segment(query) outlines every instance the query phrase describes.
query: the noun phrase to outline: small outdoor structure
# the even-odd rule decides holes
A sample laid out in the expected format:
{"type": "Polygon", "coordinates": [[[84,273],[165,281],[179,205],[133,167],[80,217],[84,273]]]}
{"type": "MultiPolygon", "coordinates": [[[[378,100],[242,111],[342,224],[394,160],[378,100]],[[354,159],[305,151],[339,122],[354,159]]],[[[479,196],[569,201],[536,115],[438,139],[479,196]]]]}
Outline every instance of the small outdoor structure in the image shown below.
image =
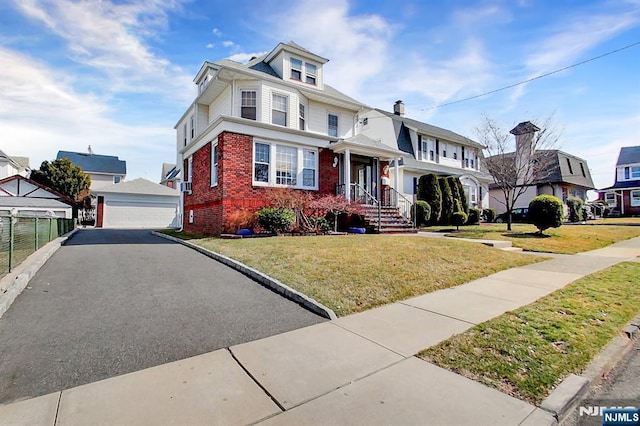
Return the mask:
{"type": "Polygon", "coordinates": [[[0,180],[0,215],[7,215],[11,214],[23,216],[55,217],[69,219],[73,218],[73,209],[74,201],[52,189],[46,187],[32,180],[20,175],[14,175],[0,180]]]}
{"type": "Polygon", "coordinates": [[[93,190],[92,194],[97,195],[97,212],[96,227],[103,228],[156,228],[179,227],[178,219],[180,194],[177,190],[163,186],[142,178],[131,180],[93,190]]]}

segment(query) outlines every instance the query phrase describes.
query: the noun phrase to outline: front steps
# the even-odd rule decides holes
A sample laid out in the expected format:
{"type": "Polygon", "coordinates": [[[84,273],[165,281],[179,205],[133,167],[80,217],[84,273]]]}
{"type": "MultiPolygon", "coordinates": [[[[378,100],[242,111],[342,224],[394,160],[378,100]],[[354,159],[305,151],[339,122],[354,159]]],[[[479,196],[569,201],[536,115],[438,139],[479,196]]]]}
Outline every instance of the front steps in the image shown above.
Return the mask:
{"type": "Polygon", "coordinates": [[[370,205],[361,205],[362,212],[365,222],[365,226],[368,233],[382,233],[386,234],[401,233],[416,233],[419,231],[413,226],[412,222],[403,217],[400,213],[398,208],[386,206],[380,208],[380,228],[378,231],[378,207],[370,205]]]}

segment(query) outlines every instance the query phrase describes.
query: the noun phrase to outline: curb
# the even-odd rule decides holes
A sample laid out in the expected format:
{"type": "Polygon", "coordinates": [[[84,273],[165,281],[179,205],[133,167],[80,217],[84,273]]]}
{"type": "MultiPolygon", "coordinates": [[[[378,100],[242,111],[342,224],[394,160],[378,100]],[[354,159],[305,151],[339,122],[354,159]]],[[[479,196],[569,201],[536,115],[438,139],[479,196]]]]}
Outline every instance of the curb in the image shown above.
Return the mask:
{"type": "Polygon", "coordinates": [[[587,367],[580,376],[572,374],[563,380],[549,396],[542,401],[540,408],[552,414],[558,422],[562,421],[584,397],[591,388],[603,380],[634,346],[633,342],[640,334],[640,315],[638,315],[626,326],[621,331],[621,335],[615,337],[587,367]]]}
{"type": "Polygon", "coordinates": [[[15,300],[27,286],[30,281],[33,277],[53,254],[69,239],[74,235],[78,228],[76,228],[65,235],[57,238],[30,255],[19,265],[11,272],[0,279],[0,319],[9,308],[15,300]]]}
{"type": "Polygon", "coordinates": [[[338,319],[334,311],[304,294],[255,269],[235,260],[218,253],[211,251],[181,239],[154,231],[151,231],[153,235],[173,241],[195,250],[219,262],[236,270],[255,281],[288,299],[293,301],[314,313],[331,320],[338,319]]]}

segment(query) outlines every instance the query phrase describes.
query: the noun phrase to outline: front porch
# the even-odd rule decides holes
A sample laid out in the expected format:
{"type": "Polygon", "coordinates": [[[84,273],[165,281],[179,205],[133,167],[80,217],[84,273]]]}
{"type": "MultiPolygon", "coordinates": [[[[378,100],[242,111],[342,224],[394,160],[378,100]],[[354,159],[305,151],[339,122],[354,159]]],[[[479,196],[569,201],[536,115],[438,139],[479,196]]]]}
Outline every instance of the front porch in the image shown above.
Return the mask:
{"type": "MultiPolygon", "coordinates": [[[[336,194],[341,195],[351,202],[361,205],[362,215],[365,221],[368,232],[383,233],[410,233],[417,232],[412,217],[413,202],[405,197],[395,188],[390,185],[391,180],[389,176],[390,163],[397,165],[403,153],[371,139],[363,135],[359,135],[352,138],[337,141],[330,147],[336,155],[334,162],[339,171],[339,182],[336,188],[336,194]]],[[[398,182],[398,167],[393,167],[396,174],[394,182],[398,182]]]]}

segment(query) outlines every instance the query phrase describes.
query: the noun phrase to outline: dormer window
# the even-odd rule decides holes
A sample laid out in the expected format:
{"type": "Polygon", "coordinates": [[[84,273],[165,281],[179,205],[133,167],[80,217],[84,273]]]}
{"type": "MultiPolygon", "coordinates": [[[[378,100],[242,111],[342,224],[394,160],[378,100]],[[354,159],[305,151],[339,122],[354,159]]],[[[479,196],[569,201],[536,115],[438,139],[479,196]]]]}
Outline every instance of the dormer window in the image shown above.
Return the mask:
{"type": "Polygon", "coordinates": [[[291,58],[291,79],[302,81],[302,61],[298,59],[294,58],[291,58]]]}
{"type": "Polygon", "coordinates": [[[305,67],[306,75],[306,83],[316,85],[317,66],[316,68],[316,66],[312,64],[306,63],[306,69],[305,67]]]}
{"type": "Polygon", "coordinates": [[[316,65],[293,57],[290,57],[290,63],[291,67],[290,74],[290,79],[313,85],[317,85],[317,75],[318,71],[316,65]]]}

